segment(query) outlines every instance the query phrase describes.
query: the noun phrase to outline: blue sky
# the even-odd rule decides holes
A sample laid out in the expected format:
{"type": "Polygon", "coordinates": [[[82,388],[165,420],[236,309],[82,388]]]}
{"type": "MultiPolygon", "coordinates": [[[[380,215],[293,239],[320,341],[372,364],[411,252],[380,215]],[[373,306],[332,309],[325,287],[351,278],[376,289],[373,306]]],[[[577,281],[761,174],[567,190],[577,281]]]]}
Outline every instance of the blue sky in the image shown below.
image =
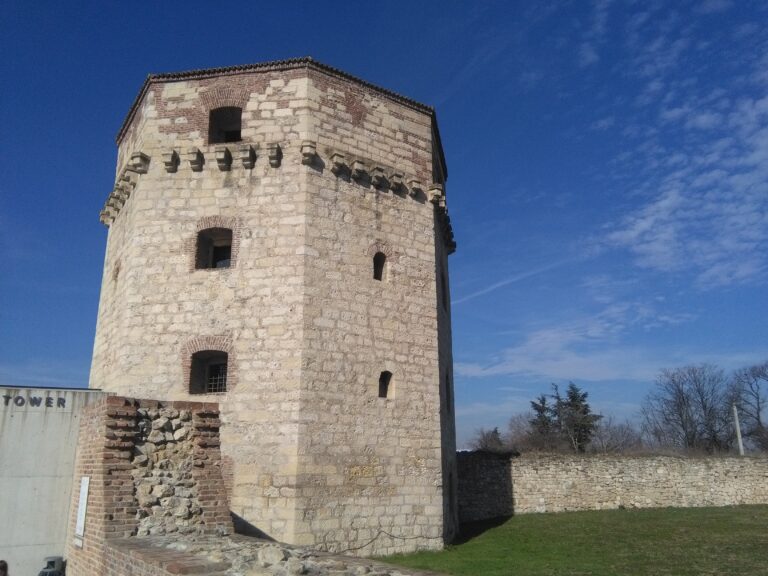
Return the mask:
{"type": "Polygon", "coordinates": [[[436,107],[449,168],[448,203],[459,246],[451,261],[457,425],[461,443],[478,427],[501,426],[551,384],[572,380],[587,390],[596,409],[619,418],[632,418],[660,368],[710,361],[730,369],[768,359],[768,4],[736,1],[412,2],[32,2],[11,0],[0,14],[1,86],[0,98],[0,261],[0,384],[79,386],[87,383],[106,234],[97,214],[113,183],[116,133],[146,74],[309,56],[436,107]]]}

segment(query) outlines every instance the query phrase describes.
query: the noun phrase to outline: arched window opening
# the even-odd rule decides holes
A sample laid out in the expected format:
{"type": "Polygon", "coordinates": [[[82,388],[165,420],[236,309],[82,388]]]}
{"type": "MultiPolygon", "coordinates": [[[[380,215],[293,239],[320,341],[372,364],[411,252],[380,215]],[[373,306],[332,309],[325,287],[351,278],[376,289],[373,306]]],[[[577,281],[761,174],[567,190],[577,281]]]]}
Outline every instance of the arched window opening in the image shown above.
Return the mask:
{"type": "Polygon", "coordinates": [[[374,255],[373,262],[373,275],[374,279],[379,281],[383,280],[385,268],[386,260],[386,256],[383,252],[378,252],[374,255]]]}
{"type": "Polygon", "coordinates": [[[392,393],[391,386],[392,373],[388,371],[382,371],[379,380],[379,398],[390,398],[392,393]]]}
{"type": "Polygon", "coordinates": [[[241,142],[242,109],[238,107],[222,107],[210,110],[209,123],[209,144],[222,143],[241,142]]]}
{"type": "Polygon", "coordinates": [[[222,393],[227,391],[227,372],[228,354],[225,352],[213,350],[198,351],[192,355],[189,392],[193,394],[218,393],[222,393]]]}
{"type": "Polygon", "coordinates": [[[196,269],[230,268],[231,263],[232,241],[232,230],[225,228],[209,228],[199,232],[197,239],[196,264],[196,269]]]}

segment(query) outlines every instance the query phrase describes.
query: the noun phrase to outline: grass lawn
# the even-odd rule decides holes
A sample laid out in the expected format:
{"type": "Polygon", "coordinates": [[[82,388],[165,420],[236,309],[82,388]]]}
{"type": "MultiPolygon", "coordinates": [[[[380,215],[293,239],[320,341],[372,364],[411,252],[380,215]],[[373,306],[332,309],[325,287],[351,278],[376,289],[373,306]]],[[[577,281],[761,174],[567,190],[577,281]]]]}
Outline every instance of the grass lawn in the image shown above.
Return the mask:
{"type": "Polygon", "coordinates": [[[405,566],[455,575],[492,576],[604,576],[648,576],[727,575],[753,576],[768,575],[768,505],[715,508],[616,510],[524,515],[515,517],[474,537],[472,533],[483,529],[477,525],[468,526],[469,538],[466,542],[450,546],[441,552],[427,552],[387,557],[385,561],[405,566]]]}

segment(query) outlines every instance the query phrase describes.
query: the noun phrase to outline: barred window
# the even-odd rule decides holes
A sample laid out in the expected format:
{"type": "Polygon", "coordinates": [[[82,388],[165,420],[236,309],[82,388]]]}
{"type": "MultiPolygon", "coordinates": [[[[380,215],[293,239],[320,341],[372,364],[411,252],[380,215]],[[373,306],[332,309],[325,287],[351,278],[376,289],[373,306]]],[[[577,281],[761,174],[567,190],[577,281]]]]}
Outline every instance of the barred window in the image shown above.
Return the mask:
{"type": "Polygon", "coordinates": [[[197,352],[192,355],[190,378],[190,394],[222,393],[227,391],[227,373],[228,353],[214,350],[205,350],[197,352]]]}

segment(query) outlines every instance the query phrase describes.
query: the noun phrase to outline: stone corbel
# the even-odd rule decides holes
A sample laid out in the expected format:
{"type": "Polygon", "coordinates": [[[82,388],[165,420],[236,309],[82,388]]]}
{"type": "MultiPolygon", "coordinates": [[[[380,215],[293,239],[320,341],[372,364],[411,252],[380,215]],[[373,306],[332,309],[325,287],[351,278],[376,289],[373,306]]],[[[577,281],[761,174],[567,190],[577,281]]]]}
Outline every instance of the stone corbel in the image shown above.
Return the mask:
{"type": "Polygon", "coordinates": [[[351,176],[353,180],[360,181],[366,179],[367,171],[365,165],[360,160],[356,160],[352,162],[351,169],[351,176]]]}
{"type": "Polygon", "coordinates": [[[348,171],[348,166],[344,154],[338,153],[333,153],[331,156],[331,169],[332,173],[338,177],[342,175],[348,171]]]}
{"type": "Polygon", "coordinates": [[[255,165],[256,155],[254,148],[250,145],[244,145],[239,148],[239,158],[241,161],[244,168],[249,169],[253,169],[255,165]]]}
{"type": "Polygon", "coordinates": [[[126,167],[123,172],[119,179],[119,185],[130,189],[131,190],[135,187],[138,182],[137,174],[131,167],[126,167]]]}
{"type": "Polygon", "coordinates": [[[269,163],[271,167],[275,168],[280,167],[283,154],[280,145],[277,143],[272,143],[268,145],[268,151],[269,163]]]}
{"type": "Polygon", "coordinates": [[[162,160],[165,167],[166,172],[171,173],[176,173],[180,162],[179,155],[176,150],[172,150],[169,152],[162,153],[162,160]]]}
{"type": "Polygon", "coordinates": [[[189,163],[192,170],[197,172],[202,171],[204,163],[204,156],[202,152],[196,147],[190,147],[187,152],[187,159],[189,163]]]}
{"type": "Polygon", "coordinates": [[[403,189],[403,181],[404,177],[403,173],[399,172],[393,172],[390,176],[389,181],[390,187],[394,192],[398,192],[403,189]]]}
{"type": "Polygon", "coordinates": [[[131,197],[132,190],[132,186],[125,184],[121,182],[116,185],[113,191],[115,195],[126,200],[131,197]]]}
{"type": "Polygon", "coordinates": [[[385,190],[389,188],[389,181],[387,178],[383,168],[376,166],[370,171],[371,179],[373,186],[379,189],[385,190]]]}
{"type": "Polygon", "coordinates": [[[430,186],[428,197],[430,202],[438,206],[440,205],[441,199],[444,195],[443,186],[438,183],[434,183],[430,186]]]}
{"type": "Polygon", "coordinates": [[[105,206],[101,211],[99,217],[100,221],[103,225],[108,226],[115,220],[115,216],[111,208],[105,206]]]}
{"type": "Polygon", "coordinates": [[[316,144],[310,141],[303,141],[301,147],[301,153],[302,157],[301,164],[311,166],[315,163],[317,157],[316,144]]]}
{"type": "Polygon", "coordinates": [[[118,202],[118,201],[117,197],[112,194],[111,193],[106,203],[106,207],[110,208],[115,212],[119,212],[119,210],[121,206],[118,202]]]}
{"type": "Polygon", "coordinates": [[[415,179],[410,179],[408,182],[409,195],[412,197],[416,197],[423,189],[421,182],[415,179]]]}
{"type": "Polygon", "coordinates": [[[136,172],[140,174],[146,174],[148,170],[150,159],[150,157],[146,155],[139,151],[132,153],[129,164],[132,169],[136,172]]]}
{"type": "Polygon", "coordinates": [[[219,146],[215,148],[215,156],[216,160],[219,170],[224,171],[229,171],[231,167],[232,163],[232,156],[230,150],[225,146],[219,146]]]}

